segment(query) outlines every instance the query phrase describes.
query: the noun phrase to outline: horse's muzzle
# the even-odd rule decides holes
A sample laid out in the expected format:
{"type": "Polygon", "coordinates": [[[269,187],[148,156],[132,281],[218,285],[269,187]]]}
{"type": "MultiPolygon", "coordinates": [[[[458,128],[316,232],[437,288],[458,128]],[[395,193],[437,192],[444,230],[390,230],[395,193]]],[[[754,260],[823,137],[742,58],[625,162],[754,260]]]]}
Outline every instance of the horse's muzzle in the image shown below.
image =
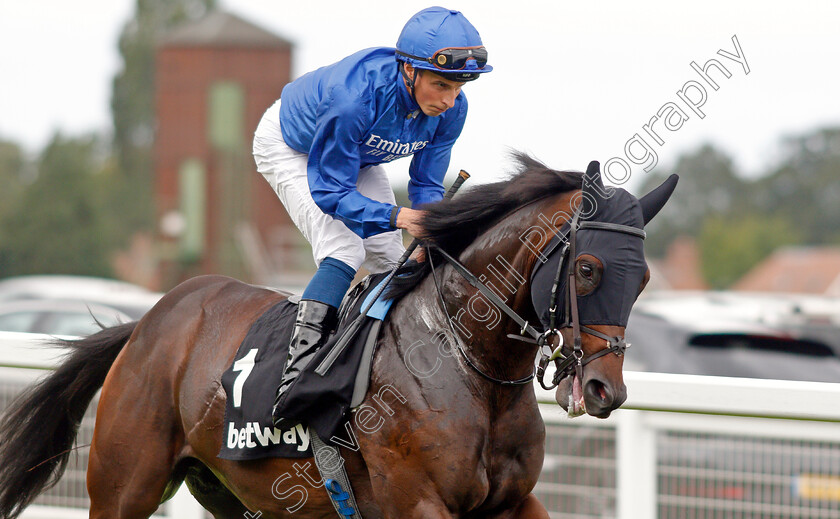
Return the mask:
{"type": "Polygon", "coordinates": [[[626,400],[627,396],[626,387],[623,383],[618,387],[613,387],[595,378],[585,382],[584,389],[584,399],[586,406],[587,413],[595,417],[602,418],[606,418],[610,415],[612,411],[620,407],[626,400]]]}
{"type": "MultiPolygon", "coordinates": [[[[626,386],[622,383],[618,386],[613,386],[593,377],[585,382],[583,386],[583,402],[586,413],[597,418],[607,418],[613,410],[617,409],[625,402],[627,397],[626,386]]],[[[570,405],[574,406],[573,385],[573,375],[563,379],[558,386],[555,395],[555,399],[561,407],[573,416],[577,414],[574,409],[570,410],[570,405]]]]}

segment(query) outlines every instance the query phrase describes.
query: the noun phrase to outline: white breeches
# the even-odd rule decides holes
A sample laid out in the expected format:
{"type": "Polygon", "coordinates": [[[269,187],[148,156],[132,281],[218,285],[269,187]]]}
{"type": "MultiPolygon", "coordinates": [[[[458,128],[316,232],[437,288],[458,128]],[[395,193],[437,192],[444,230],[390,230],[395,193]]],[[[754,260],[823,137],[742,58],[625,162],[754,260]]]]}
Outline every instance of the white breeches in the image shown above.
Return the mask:
{"type": "MultiPolygon", "coordinates": [[[[332,257],[345,263],[357,270],[362,266],[374,273],[392,269],[405,250],[399,230],[382,233],[363,239],[350,230],[340,221],[322,212],[311,197],[307,177],[307,167],[308,155],[294,150],[285,143],[281,131],[279,117],[280,103],[279,99],[264,114],[255,133],[253,152],[258,171],[268,181],[297,227],[312,246],[313,256],[317,266],[327,257],[332,257]]],[[[363,195],[374,200],[395,204],[395,198],[384,168],[377,165],[360,169],[356,188],[363,195]]]]}

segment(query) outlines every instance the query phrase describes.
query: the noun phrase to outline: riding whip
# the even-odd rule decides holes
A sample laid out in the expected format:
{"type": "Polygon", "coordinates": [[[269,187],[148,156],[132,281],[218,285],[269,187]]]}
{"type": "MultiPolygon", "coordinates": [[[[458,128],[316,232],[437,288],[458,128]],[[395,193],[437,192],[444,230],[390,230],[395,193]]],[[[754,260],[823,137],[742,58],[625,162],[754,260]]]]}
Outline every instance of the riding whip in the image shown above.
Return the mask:
{"type": "MultiPolygon", "coordinates": [[[[397,272],[405,263],[420,243],[420,239],[414,238],[409,246],[400,258],[395,266],[380,285],[380,287],[360,314],[355,318],[345,330],[330,352],[324,359],[315,371],[319,375],[324,376],[328,373],[334,362],[347,346],[355,337],[361,327],[368,312],[384,291],[397,272]]],[[[463,184],[470,176],[465,170],[460,170],[458,176],[445,194],[444,199],[451,199],[463,184]]]]}

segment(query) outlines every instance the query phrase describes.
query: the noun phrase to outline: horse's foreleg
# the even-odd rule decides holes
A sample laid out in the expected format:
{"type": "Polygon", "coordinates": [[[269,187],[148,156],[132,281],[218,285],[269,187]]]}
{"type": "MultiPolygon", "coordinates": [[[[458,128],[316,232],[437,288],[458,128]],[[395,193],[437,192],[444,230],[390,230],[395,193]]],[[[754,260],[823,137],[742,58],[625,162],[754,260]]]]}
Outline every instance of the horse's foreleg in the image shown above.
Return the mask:
{"type": "Polygon", "coordinates": [[[396,474],[389,474],[387,479],[383,478],[371,478],[373,494],[375,499],[381,510],[384,519],[450,519],[454,517],[441,498],[433,492],[426,491],[433,488],[432,483],[420,484],[416,481],[399,481],[400,477],[396,474]]]}
{"type": "Polygon", "coordinates": [[[533,493],[526,496],[519,504],[512,508],[508,508],[503,511],[482,515],[486,519],[551,519],[545,507],[539,501],[533,493]]]}
{"type": "Polygon", "coordinates": [[[523,501],[512,511],[511,515],[505,516],[511,519],[549,519],[550,517],[547,510],[539,501],[533,493],[527,495],[523,501]]]}
{"type": "Polygon", "coordinates": [[[388,509],[385,513],[385,519],[450,519],[454,517],[442,502],[435,500],[424,500],[413,504],[403,505],[407,508],[398,507],[393,510],[388,509]]]}

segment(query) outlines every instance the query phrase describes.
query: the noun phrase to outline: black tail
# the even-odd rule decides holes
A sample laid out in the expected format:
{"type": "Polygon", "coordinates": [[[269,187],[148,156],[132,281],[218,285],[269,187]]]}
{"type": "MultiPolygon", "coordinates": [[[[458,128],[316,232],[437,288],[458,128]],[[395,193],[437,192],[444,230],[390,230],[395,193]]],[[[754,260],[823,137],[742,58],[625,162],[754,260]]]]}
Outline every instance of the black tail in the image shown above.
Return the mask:
{"type": "Polygon", "coordinates": [[[64,472],[79,426],[88,406],[98,390],[103,385],[106,375],[138,323],[132,322],[105,329],[84,339],[59,342],[70,350],[62,364],[53,372],[25,391],[0,416],[0,519],[14,519],[45,489],[55,484],[64,472]]]}

